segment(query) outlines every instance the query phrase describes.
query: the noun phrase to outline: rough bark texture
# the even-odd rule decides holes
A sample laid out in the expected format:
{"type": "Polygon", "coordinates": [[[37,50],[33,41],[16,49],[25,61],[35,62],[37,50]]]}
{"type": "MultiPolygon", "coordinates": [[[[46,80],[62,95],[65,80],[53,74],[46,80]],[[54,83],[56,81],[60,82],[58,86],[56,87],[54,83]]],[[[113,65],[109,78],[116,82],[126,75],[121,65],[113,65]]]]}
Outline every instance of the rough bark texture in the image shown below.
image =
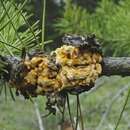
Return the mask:
{"type": "Polygon", "coordinates": [[[110,76],[113,75],[129,76],[130,76],[130,57],[107,57],[103,59],[103,67],[102,65],[103,69],[102,75],[110,76]]]}

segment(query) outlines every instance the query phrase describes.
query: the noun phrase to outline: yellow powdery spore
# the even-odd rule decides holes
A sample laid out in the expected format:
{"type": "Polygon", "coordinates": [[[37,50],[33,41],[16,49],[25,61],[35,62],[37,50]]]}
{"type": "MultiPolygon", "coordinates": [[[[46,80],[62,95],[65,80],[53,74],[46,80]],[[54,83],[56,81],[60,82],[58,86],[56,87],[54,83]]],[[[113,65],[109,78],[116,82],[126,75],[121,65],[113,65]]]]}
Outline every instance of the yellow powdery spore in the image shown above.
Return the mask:
{"type": "Polygon", "coordinates": [[[56,67],[55,64],[51,63],[50,62],[49,58],[46,56],[36,56],[29,60],[25,61],[25,63],[24,63],[28,70],[25,77],[24,76],[24,81],[28,86],[35,85],[36,87],[36,88],[35,92],[40,94],[41,93],[54,91],[58,89],[59,89],[59,83],[56,78],[57,74],[57,71],[53,69],[57,68],[56,67]],[[56,68],[52,69],[54,68],[50,68],[54,66],[56,68]]]}
{"type": "Polygon", "coordinates": [[[55,52],[56,54],[56,64],[63,65],[70,65],[71,67],[72,64],[76,64],[77,61],[78,63],[77,58],[79,54],[79,52],[78,48],[72,47],[74,46],[68,46],[64,45],[60,48],[57,48],[55,52]]]}
{"type": "Polygon", "coordinates": [[[91,85],[95,83],[96,79],[101,75],[102,69],[101,63],[102,61],[102,57],[99,53],[95,52],[91,52],[87,50],[85,51],[86,50],[83,51],[78,48],[77,47],[65,45],[57,49],[52,53],[56,55],[36,55],[29,59],[25,59],[22,63],[24,69],[23,70],[22,74],[24,74],[21,78],[21,82],[17,84],[17,81],[14,82],[19,90],[24,94],[23,90],[28,91],[33,95],[44,95],[45,93],[52,92],[58,92],[64,89],[72,89],[78,87],[91,88],[92,86],[91,85]]]}
{"type": "Polygon", "coordinates": [[[93,83],[94,84],[96,79],[98,78],[102,71],[102,65],[101,67],[102,58],[101,54],[100,54],[96,52],[91,52],[87,50],[85,52],[85,50],[83,51],[78,48],[77,47],[64,45],[60,48],[56,49],[55,53],[56,55],[56,63],[60,65],[61,67],[61,69],[58,75],[58,77],[61,81],[62,87],[62,89],[67,88],[67,89],[81,86],[88,87],[93,83]]]}
{"type": "Polygon", "coordinates": [[[98,53],[93,53],[89,51],[84,52],[86,51],[81,52],[81,50],[79,48],[72,46],[63,45],[61,48],[56,49],[55,53],[56,55],[56,63],[61,65],[62,66],[68,65],[69,66],[78,65],[82,65],[91,64],[100,63],[102,60],[102,56],[98,53]]]}

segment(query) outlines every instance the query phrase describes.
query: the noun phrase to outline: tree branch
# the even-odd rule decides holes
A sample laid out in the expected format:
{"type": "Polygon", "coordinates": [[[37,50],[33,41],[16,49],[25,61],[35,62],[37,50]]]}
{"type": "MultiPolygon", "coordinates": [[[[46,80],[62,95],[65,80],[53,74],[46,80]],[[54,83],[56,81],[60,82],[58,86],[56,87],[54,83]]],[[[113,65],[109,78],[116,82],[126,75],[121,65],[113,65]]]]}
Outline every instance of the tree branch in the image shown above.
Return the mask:
{"type": "Polygon", "coordinates": [[[129,76],[130,76],[130,57],[107,57],[103,59],[103,63],[102,67],[103,67],[102,75],[110,76],[113,75],[129,76]]]}

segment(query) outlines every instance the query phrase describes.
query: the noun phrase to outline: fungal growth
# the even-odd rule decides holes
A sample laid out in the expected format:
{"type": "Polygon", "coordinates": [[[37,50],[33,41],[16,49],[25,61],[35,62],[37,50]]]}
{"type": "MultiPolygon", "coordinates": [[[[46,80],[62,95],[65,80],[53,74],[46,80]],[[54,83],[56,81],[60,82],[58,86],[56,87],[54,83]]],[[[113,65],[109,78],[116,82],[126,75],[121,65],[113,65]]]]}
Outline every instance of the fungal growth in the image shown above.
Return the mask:
{"type": "MultiPolygon", "coordinates": [[[[1,75],[0,79],[6,79],[10,86],[16,89],[16,95],[22,94],[26,99],[40,95],[46,96],[47,100],[46,104],[46,108],[49,112],[46,116],[50,114],[56,114],[56,106],[60,111],[64,118],[65,105],[67,101],[68,108],[71,122],[73,124],[70,110],[69,99],[68,93],[75,94],[77,97],[77,109],[80,113],[77,113],[77,120],[76,127],[78,123],[79,114],[81,118],[81,111],[79,97],[79,93],[90,90],[94,85],[97,78],[101,75],[102,71],[102,59],[101,46],[96,40],[95,36],[93,35],[85,37],[80,36],[76,35],[65,35],[63,38],[64,45],[52,52],[48,55],[42,52],[34,52],[36,53],[26,55],[22,53],[22,58],[9,57],[5,57],[1,56],[0,58],[0,62],[3,66],[0,71],[1,75]]],[[[73,130],[75,130],[78,128],[73,126],[73,130]]],[[[83,129],[83,124],[82,127],[83,129]]]]}
{"type": "Polygon", "coordinates": [[[34,55],[26,57],[23,59],[15,61],[12,65],[10,61],[10,68],[8,74],[9,82],[12,86],[16,88],[17,92],[17,94],[21,94],[26,98],[30,96],[45,95],[49,93],[59,93],[64,90],[69,92],[74,91],[78,93],[91,89],[93,87],[96,80],[100,75],[102,71],[102,55],[100,51],[100,45],[96,40],[94,35],[85,37],[74,35],[65,35],[63,38],[64,45],[59,48],[58,48],[49,55],[47,55],[43,53],[35,53],[34,55]]]}
{"type": "MultiPolygon", "coordinates": [[[[89,37],[90,41],[86,41],[82,44],[78,44],[82,41],[80,40],[79,39],[79,43],[75,43],[79,37],[77,39],[75,35],[75,40],[71,41],[71,44],[67,41],[66,45],[64,45],[57,49],[49,55],[46,55],[42,53],[33,55],[33,56],[23,59],[11,70],[15,71],[16,72],[12,72],[11,71],[12,75],[11,77],[15,77],[16,78],[10,78],[9,82],[16,88],[18,93],[22,94],[26,99],[28,96],[28,94],[32,96],[43,95],[49,93],[57,93],[64,90],[68,90],[68,91],[81,89],[86,90],[88,90],[94,86],[95,81],[100,75],[102,71],[102,67],[101,64],[102,60],[102,56],[100,52],[98,50],[100,46],[96,42],[94,38],[89,37]],[[94,41],[91,40],[94,39],[94,41]]],[[[66,36],[65,38],[64,36],[64,41],[69,37],[69,38],[74,36],[66,36]]]]}
{"type": "Polygon", "coordinates": [[[95,52],[95,53],[88,50],[81,50],[77,47],[69,45],[65,45],[60,48],[56,49],[55,54],[56,52],[56,65],[57,63],[60,67],[60,70],[58,76],[62,85],[61,89],[71,89],[80,87],[81,88],[88,90],[94,85],[96,79],[98,78],[102,71],[101,63],[102,61],[102,57],[99,53],[95,52]]]}

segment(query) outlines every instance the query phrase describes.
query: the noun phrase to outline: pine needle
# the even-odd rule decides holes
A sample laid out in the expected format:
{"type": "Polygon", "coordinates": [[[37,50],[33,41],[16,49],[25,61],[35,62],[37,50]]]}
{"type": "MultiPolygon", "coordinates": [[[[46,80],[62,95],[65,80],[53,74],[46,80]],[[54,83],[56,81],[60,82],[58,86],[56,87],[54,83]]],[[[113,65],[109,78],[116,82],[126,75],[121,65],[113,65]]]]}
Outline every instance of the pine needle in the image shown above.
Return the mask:
{"type": "MultiPolygon", "coordinates": [[[[28,26],[30,30],[33,35],[34,38],[37,43],[38,45],[39,43],[39,42],[36,35],[35,34],[35,33],[32,27],[26,18],[23,14],[21,10],[19,10],[17,6],[16,7],[15,3],[12,3],[16,9],[20,12],[20,14],[23,18],[25,22],[28,26]]],[[[25,1],[26,1],[27,0],[25,0],[25,1]]]]}
{"type": "MultiPolygon", "coordinates": [[[[28,0],[25,0],[22,5],[21,5],[19,10],[15,12],[15,13],[2,27],[0,27],[0,31],[4,29],[10,22],[11,21],[16,17],[23,8],[25,5],[27,1],[28,0]]],[[[0,22],[2,22],[2,21],[5,17],[6,16],[6,12],[4,12],[4,17],[0,18],[0,22]]],[[[8,9],[7,7],[7,13],[8,11],[9,7],[8,9]]]]}
{"type": "Polygon", "coordinates": [[[12,45],[10,44],[12,43],[7,43],[3,41],[0,40],[0,43],[2,43],[8,46],[13,48],[14,49],[21,51],[22,51],[22,50],[12,45]]]}
{"type": "Polygon", "coordinates": [[[43,0],[43,6],[42,19],[42,37],[41,35],[42,39],[42,50],[44,50],[44,46],[45,36],[45,20],[46,6],[46,0],[43,0]]]}
{"type": "Polygon", "coordinates": [[[4,0],[0,0],[3,8],[4,8],[5,11],[8,18],[9,19],[12,26],[15,32],[17,37],[23,46],[24,44],[22,41],[22,40],[19,35],[14,25],[12,19],[11,21],[11,17],[10,17],[5,5],[6,4],[2,1],[4,0]]]}
{"type": "Polygon", "coordinates": [[[7,86],[5,82],[4,87],[4,91],[5,101],[7,101],[7,86]]]}
{"type": "Polygon", "coordinates": [[[77,95],[77,99],[79,108],[80,117],[81,123],[81,130],[84,130],[84,124],[82,112],[80,102],[79,95],[77,95]]]}
{"type": "Polygon", "coordinates": [[[2,91],[4,87],[3,86],[2,84],[0,90],[0,96],[2,93],[2,91]]]}
{"type": "Polygon", "coordinates": [[[118,130],[117,129],[120,123],[121,119],[123,115],[123,113],[125,110],[126,105],[127,105],[130,94],[130,88],[129,90],[125,100],[123,107],[118,119],[116,126],[114,130],[118,130]]]}
{"type": "Polygon", "coordinates": [[[66,99],[67,97],[67,102],[68,110],[70,118],[71,123],[73,130],[76,130],[74,128],[72,115],[71,112],[69,99],[69,95],[67,93],[66,97],[67,95],[66,99]]]}
{"type": "Polygon", "coordinates": [[[12,100],[15,101],[15,98],[11,87],[9,85],[9,89],[12,100]]]}

